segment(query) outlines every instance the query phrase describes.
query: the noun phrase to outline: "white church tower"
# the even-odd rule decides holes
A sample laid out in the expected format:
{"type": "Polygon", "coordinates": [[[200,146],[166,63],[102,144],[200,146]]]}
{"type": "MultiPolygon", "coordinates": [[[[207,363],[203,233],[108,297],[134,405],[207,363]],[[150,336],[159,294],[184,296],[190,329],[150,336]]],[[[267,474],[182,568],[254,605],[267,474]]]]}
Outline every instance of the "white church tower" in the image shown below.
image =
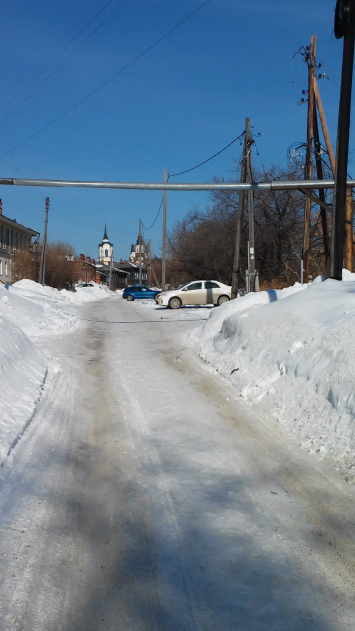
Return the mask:
{"type": "Polygon", "coordinates": [[[107,265],[109,265],[112,261],[113,263],[113,244],[109,242],[107,234],[106,224],[105,223],[105,228],[103,240],[101,244],[99,244],[99,254],[98,261],[107,265]]]}

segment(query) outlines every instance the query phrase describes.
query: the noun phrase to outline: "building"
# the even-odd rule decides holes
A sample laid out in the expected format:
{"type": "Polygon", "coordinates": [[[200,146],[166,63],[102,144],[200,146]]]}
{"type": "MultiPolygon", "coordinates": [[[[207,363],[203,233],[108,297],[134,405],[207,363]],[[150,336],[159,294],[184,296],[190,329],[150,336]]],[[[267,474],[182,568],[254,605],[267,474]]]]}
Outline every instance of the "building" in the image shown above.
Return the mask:
{"type": "MultiPolygon", "coordinates": [[[[120,269],[128,273],[127,282],[128,286],[139,284],[139,264],[129,261],[121,260],[117,263],[114,264],[120,269]]],[[[142,266],[142,284],[147,284],[147,270],[145,266],[142,266]]]]}
{"type": "Polygon", "coordinates": [[[13,281],[13,266],[15,257],[22,251],[29,251],[31,247],[33,237],[39,238],[39,233],[18,223],[15,219],[9,219],[2,214],[2,200],[0,200],[0,282],[11,284],[13,281]]]}
{"type": "Polygon", "coordinates": [[[105,228],[103,240],[99,245],[99,253],[98,262],[108,265],[113,261],[113,244],[109,242],[107,234],[106,223],[105,228]]]}
{"type": "Polygon", "coordinates": [[[129,261],[135,263],[139,265],[139,261],[143,264],[146,264],[147,254],[143,238],[141,234],[138,234],[136,245],[132,242],[130,255],[129,257],[129,261]]]}

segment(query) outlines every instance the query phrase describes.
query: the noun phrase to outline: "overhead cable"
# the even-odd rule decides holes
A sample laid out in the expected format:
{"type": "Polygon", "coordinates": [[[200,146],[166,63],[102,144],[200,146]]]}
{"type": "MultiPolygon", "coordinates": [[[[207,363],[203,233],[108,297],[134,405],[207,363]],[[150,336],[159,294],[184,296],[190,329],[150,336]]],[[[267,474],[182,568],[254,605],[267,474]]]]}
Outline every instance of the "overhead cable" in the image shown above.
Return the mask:
{"type": "Polygon", "coordinates": [[[241,139],[245,134],[244,130],[242,134],[241,134],[222,149],[212,156],[206,160],[195,166],[191,168],[181,172],[173,174],[169,174],[169,177],[173,177],[181,175],[189,172],[196,169],[210,161],[219,155],[223,152],[229,147],[237,141],[241,139]]]}
{"type": "MultiPolygon", "coordinates": [[[[22,87],[20,85],[18,90],[12,98],[5,105],[1,107],[0,112],[4,111],[9,104],[13,101],[23,92],[56,60],[80,35],[113,0],[108,0],[105,4],[83,27],[72,39],[61,48],[49,62],[45,64],[41,70],[36,74],[22,87]]],[[[44,84],[65,64],[76,51],[73,52],[60,66],[56,68],[50,76],[43,80],[41,84],[37,87],[18,105],[8,114],[2,119],[2,122],[10,116],[16,111],[44,84]]],[[[60,43],[64,42],[67,36],[62,39],[60,43]]],[[[75,28],[74,26],[68,34],[72,32],[75,28]]],[[[47,54],[48,59],[51,53],[47,54]]],[[[81,19],[76,26],[82,21],[81,19]]],[[[54,48],[51,52],[52,52],[56,49],[54,48]]]]}
{"type": "Polygon", "coordinates": [[[160,213],[164,198],[165,197],[163,197],[160,204],[158,211],[155,218],[153,222],[149,228],[146,228],[143,223],[142,221],[142,224],[143,228],[147,231],[149,231],[154,225],[160,213]]]}
{"type": "Polygon", "coordinates": [[[99,91],[140,59],[154,48],[182,25],[211,1],[212,0],[205,0],[205,1],[167,32],[147,48],[119,70],[93,90],[66,110],[61,114],[38,130],[16,145],[10,150],[0,155],[1,158],[12,150],[17,148],[36,136],[43,131],[55,123],[73,110],[99,91]]]}

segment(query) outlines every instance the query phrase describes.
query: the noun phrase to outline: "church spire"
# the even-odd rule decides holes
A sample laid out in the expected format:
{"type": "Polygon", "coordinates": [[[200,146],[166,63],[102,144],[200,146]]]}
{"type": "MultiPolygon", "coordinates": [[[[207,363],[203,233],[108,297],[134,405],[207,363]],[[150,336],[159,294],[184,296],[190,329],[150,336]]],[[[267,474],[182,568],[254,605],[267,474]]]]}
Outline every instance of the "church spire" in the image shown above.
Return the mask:
{"type": "Polygon", "coordinates": [[[105,229],[104,233],[103,240],[108,240],[107,232],[106,223],[105,224],[105,229]]]}

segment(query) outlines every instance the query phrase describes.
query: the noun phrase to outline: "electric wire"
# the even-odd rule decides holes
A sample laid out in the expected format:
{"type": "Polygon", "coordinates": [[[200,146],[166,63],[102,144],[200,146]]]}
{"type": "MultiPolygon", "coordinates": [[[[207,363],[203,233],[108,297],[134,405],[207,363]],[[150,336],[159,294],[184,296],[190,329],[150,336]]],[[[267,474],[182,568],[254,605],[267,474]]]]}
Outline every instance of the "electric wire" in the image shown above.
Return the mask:
{"type": "MultiPolygon", "coordinates": [[[[107,21],[111,19],[114,14],[129,0],[122,0],[122,2],[90,33],[87,36],[71,54],[63,61],[38,85],[10,112],[1,119],[0,124],[7,120],[9,118],[17,111],[34,95],[56,75],[89,41],[104,25],[107,21]]],[[[113,1],[109,0],[105,5],[102,10],[113,1]]],[[[77,36],[61,51],[63,52],[77,36]]],[[[86,28],[87,24],[80,32],[78,35],[86,28]]],[[[98,12],[93,19],[98,16],[98,12]]]]}
{"type": "MultiPolygon", "coordinates": [[[[51,121],[38,130],[16,145],[9,151],[16,149],[35,137],[43,131],[47,129],[99,91],[114,79],[121,74],[135,63],[154,48],[199,11],[212,0],[205,0],[205,1],[157,40],[143,51],[110,77],[86,95],[51,121]]],[[[0,155],[0,158],[10,152],[8,151],[0,155]]]]}
{"type": "MultiPolygon", "coordinates": [[[[54,62],[79,36],[96,18],[113,0],[108,0],[105,4],[84,26],[65,46],[61,48],[53,58],[35,75],[22,87],[20,83],[18,87],[20,88],[15,94],[5,105],[0,108],[0,112],[2,112],[19,96],[54,62]]],[[[69,34],[81,23],[84,18],[82,18],[69,32],[51,52],[46,56],[49,57],[60,44],[65,41],[69,34]]],[[[11,112],[2,119],[4,120],[18,109],[34,92],[33,92],[28,96],[27,96],[23,102],[11,112]]],[[[46,78],[41,85],[48,80],[46,78]]],[[[94,6],[96,7],[99,2],[94,6]]]]}
{"type": "Polygon", "coordinates": [[[212,160],[223,152],[233,144],[237,141],[241,139],[245,134],[244,130],[242,134],[241,134],[222,149],[206,160],[193,167],[181,172],[172,174],[169,174],[169,177],[175,177],[189,172],[196,169],[212,160]]]}
{"type": "Polygon", "coordinates": [[[164,198],[163,196],[158,210],[158,211],[154,220],[150,227],[148,228],[144,226],[143,221],[142,224],[143,228],[147,231],[148,231],[153,227],[157,220],[161,210],[164,198]]]}

